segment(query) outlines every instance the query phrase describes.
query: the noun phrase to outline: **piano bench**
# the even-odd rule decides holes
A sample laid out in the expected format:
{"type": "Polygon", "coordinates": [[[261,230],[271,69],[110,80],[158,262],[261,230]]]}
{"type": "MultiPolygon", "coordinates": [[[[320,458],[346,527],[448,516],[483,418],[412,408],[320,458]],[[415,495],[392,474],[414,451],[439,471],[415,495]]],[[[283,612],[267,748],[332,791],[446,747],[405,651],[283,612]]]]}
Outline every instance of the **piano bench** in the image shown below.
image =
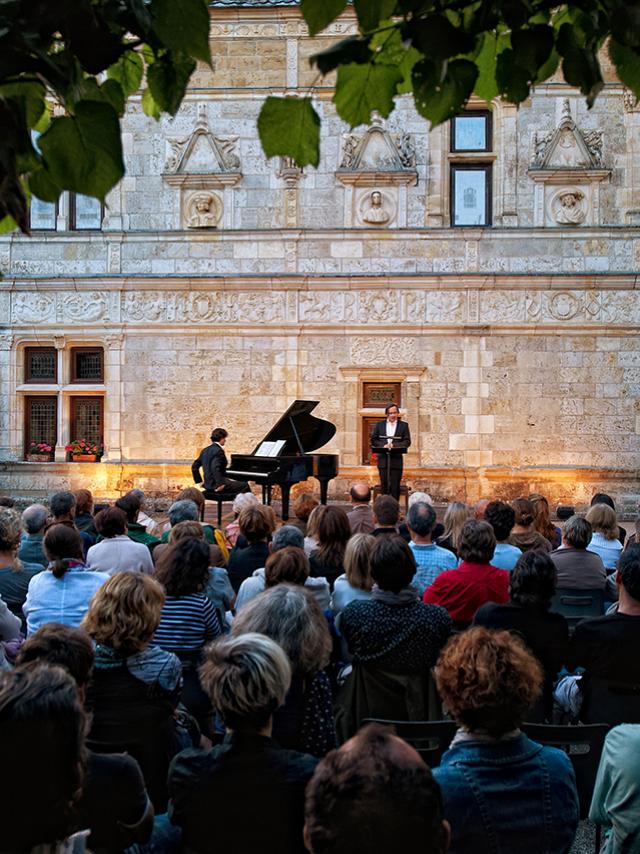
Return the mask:
{"type": "Polygon", "coordinates": [[[205,510],[207,501],[214,501],[217,505],[217,527],[220,528],[222,523],[222,505],[226,502],[233,502],[237,496],[236,494],[227,493],[223,492],[219,493],[209,490],[201,490],[205,501],[201,506],[200,515],[200,522],[204,521],[205,510]]]}
{"type": "MultiPolygon", "coordinates": [[[[409,487],[405,484],[400,484],[400,500],[404,499],[404,509],[405,515],[408,511],[408,499],[410,492],[409,487]]],[[[373,486],[373,500],[381,494],[381,484],[377,484],[373,486]]]]}

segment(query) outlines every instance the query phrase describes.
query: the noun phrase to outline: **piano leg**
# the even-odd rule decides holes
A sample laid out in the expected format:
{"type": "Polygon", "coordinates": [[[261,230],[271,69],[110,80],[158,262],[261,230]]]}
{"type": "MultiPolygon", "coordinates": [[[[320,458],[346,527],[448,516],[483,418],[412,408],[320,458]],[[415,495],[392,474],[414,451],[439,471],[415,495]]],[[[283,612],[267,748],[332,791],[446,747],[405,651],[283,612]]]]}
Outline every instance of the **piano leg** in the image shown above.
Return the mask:
{"type": "Polygon", "coordinates": [[[287,521],[289,517],[289,510],[290,488],[290,484],[280,484],[282,500],[282,517],[283,521],[287,521]]]}
{"type": "Polygon", "coordinates": [[[267,484],[262,484],[262,501],[263,505],[270,503],[267,499],[267,492],[268,488],[267,484]]]}
{"type": "Polygon", "coordinates": [[[322,505],[327,505],[328,488],[329,480],[332,478],[317,477],[320,484],[320,500],[322,505]]]}

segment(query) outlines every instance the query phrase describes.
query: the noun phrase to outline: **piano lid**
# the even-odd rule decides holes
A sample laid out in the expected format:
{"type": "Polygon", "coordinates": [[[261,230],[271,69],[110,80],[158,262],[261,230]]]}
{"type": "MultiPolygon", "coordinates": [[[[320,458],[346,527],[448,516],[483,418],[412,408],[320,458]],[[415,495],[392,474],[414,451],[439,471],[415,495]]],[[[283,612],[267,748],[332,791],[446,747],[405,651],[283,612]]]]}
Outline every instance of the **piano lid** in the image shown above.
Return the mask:
{"type": "Polygon", "coordinates": [[[336,434],[336,426],[330,422],[311,415],[312,410],[318,405],[319,401],[296,400],[292,403],[284,414],[258,444],[252,453],[252,456],[265,456],[258,451],[265,442],[285,442],[277,451],[276,457],[309,453],[325,445],[336,434]]]}

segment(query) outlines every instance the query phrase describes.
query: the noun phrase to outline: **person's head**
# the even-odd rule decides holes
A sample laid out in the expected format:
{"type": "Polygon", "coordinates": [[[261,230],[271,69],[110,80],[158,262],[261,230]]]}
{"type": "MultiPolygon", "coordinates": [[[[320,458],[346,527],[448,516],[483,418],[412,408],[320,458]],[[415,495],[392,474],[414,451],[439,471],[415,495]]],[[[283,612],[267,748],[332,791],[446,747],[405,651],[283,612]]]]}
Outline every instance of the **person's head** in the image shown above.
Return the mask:
{"type": "Polygon", "coordinates": [[[110,577],[94,594],[81,626],[97,643],[119,651],[124,655],[132,655],[145,649],[149,644],[160,622],[162,608],[165,600],[165,594],[162,585],[149,575],[137,572],[119,572],[110,577]]]}
{"type": "Polygon", "coordinates": [[[15,502],[10,496],[6,496],[2,495],[4,496],[0,496],[0,507],[14,508],[15,502]]]}
{"type": "Polygon", "coordinates": [[[26,508],[22,514],[22,523],[25,531],[30,535],[41,534],[44,529],[49,516],[49,512],[45,506],[41,504],[33,504],[26,508]]]}
{"type": "Polygon", "coordinates": [[[636,544],[626,549],[619,558],[618,567],[617,579],[629,597],[634,600],[636,604],[640,604],[640,545],[636,544]]]}
{"type": "Polygon", "coordinates": [[[600,533],[608,540],[615,540],[618,536],[618,527],[616,513],[607,504],[601,503],[590,506],[585,518],[591,524],[593,531],[600,533]]]}
{"type": "Polygon", "coordinates": [[[584,518],[578,515],[574,515],[569,518],[565,524],[563,534],[563,542],[568,546],[576,549],[585,550],[590,543],[593,531],[592,525],[584,518]]]}
{"type": "Polygon", "coordinates": [[[524,607],[540,608],[548,610],[556,590],[557,578],[557,573],[555,565],[545,552],[537,550],[529,550],[519,558],[509,576],[509,587],[510,599],[514,604],[524,607]]]}
{"type": "Polygon", "coordinates": [[[265,635],[253,632],[247,632],[238,636],[221,638],[206,648],[200,674],[201,685],[210,698],[214,709],[220,714],[226,726],[232,731],[261,732],[268,726],[275,710],[283,704],[291,681],[291,667],[287,655],[277,643],[265,635]]]}
{"type": "Polygon", "coordinates": [[[55,578],[62,578],[69,566],[69,560],[84,561],[84,553],[82,541],[79,533],[76,529],[63,524],[54,524],[47,531],[43,540],[43,550],[50,563],[50,568],[55,578]]]}
{"type": "Polygon", "coordinates": [[[511,504],[515,514],[515,525],[532,530],[535,517],[535,512],[532,502],[524,498],[519,498],[512,501],[511,504]]]}
{"type": "Polygon", "coordinates": [[[488,499],[483,498],[476,502],[473,509],[474,517],[477,520],[485,520],[485,515],[486,509],[489,503],[490,503],[488,499]]]}
{"type": "Polygon", "coordinates": [[[293,525],[283,525],[274,533],[272,539],[270,547],[272,553],[276,552],[281,549],[288,547],[304,548],[304,535],[300,529],[293,525]]]}
{"type": "Polygon", "coordinates": [[[318,765],[307,787],[305,809],[305,843],[311,854],[350,854],[355,851],[364,854],[384,854],[396,850],[409,854],[443,854],[448,848],[449,828],[443,817],[443,802],[440,789],[429,768],[414,749],[387,728],[371,724],[364,727],[338,749],[330,752],[318,765]]]}
{"type": "Polygon", "coordinates": [[[19,649],[17,657],[18,666],[37,661],[64,668],[74,679],[79,689],[85,688],[90,678],[94,660],[94,650],[91,638],[84,630],[57,623],[48,623],[29,636],[19,649]]]}
{"type": "Polygon", "coordinates": [[[228,436],[228,432],[223,428],[219,427],[213,429],[210,437],[211,441],[216,443],[223,444],[228,436]]]}
{"type": "Polygon", "coordinates": [[[265,591],[245,605],[233,620],[231,632],[235,637],[251,632],[267,635],[282,647],[289,657],[293,672],[301,676],[310,676],[325,667],[329,660],[331,648],[331,640],[326,620],[315,598],[302,587],[288,584],[280,584],[265,591]]]}
{"type": "Polygon", "coordinates": [[[535,493],[528,496],[534,508],[534,526],[537,531],[547,538],[551,539],[555,538],[555,528],[550,518],[550,513],[548,501],[543,495],[535,493]]]}
{"type": "Polygon", "coordinates": [[[206,588],[210,577],[210,553],[208,544],[203,539],[187,538],[174,543],[162,554],[157,563],[155,573],[156,580],[162,584],[167,595],[178,597],[201,592],[206,588]]]}
{"type": "Polygon", "coordinates": [[[293,514],[303,522],[307,522],[310,515],[314,508],[319,505],[319,500],[312,495],[307,493],[304,493],[297,497],[293,504],[293,514]]]}
{"type": "Polygon", "coordinates": [[[419,491],[415,491],[410,493],[408,500],[408,506],[411,507],[415,503],[425,503],[433,507],[433,500],[431,496],[427,493],[419,491]]]}
{"type": "Polygon", "coordinates": [[[287,583],[297,585],[304,585],[310,573],[309,559],[304,551],[303,547],[285,546],[270,554],[265,564],[265,587],[270,588],[282,583],[287,583]]]}
{"type": "Polygon", "coordinates": [[[76,515],[85,514],[91,514],[94,506],[93,495],[88,489],[80,489],[73,492],[76,500],[76,515]]]}
{"type": "Polygon", "coordinates": [[[316,556],[321,563],[338,566],[342,564],[347,543],[351,535],[349,520],[345,511],[339,507],[330,505],[317,507],[313,514],[317,514],[315,528],[315,534],[318,544],[316,556]]]}
{"type": "Polygon", "coordinates": [[[400,413],[397,404],[389,404],[385,409],[385,414],[388,421],[392,422],[396,422],[399,418],[400,413]]]}
{"type": "Polygon", "coordinates": [[[5,553],[9,555],[12,561],[15,559],[20,544],[22,532],[22,528],[20,516],[17,511],[6,507],[0,507],[0,553],[5,553]]]}
{"type": "Polygon", "coordinates": [[[250,505],[258,505],[259,503],[255,495],[251,492],[244,492],[239,494],[233,499],[232,507],[234,518],[237,518],[242,510],[250,505]]]}
{"type": "Polygon", "coordinates": [[[603,493],[596,493],[592,498],[590,504],[592,506],[599,504],[605,504],[615,511],[615,504],[613,499],[610,495],[603,493]]]}
{"type": "Polygon", "coordinates": [[[493,529],[489,523],[472,519],[468,519],[463,526],[458,546],[458,553],[460,558],[465,561],[478,564],[489,564],[493,556],[496,544],[496,540],[493,529]]]}
{"type": "Polygon", "coordinates": [[[351,587],[367,591],[372,590],[373,580],[371,576],[371,554],[377,539],[370,534],[364,533],[355,533],[349,540],[346,547],[344,558],[344,568],[347,579],[351,587]]]}
{"type": "Polygon", "coordinates": [[[468,505],[462,502],[451,502],[447,507],[444,514],[443,522],[444,528],[443,539],[450,539],[454,548],[458,548],[460,536],[465,522],[472,516],[471,511],[468,505]]]}
{"type": "Polygon", "coordinates": [[[62,491],[54,494],[50,500],[50,511],[54,520],[66,520],[74,518],[76,510],[76,499],[74,494],[69,491],[62,491]]]}
{"type": "Polygon", "coordinates": [[[491,525],[497,542],[501,543],[507,540],[515,523],[515,512],[511,506],[505,502],[499,501],[492,501],[486,506],[484,517],[484,521],[491,525]]]}
{"type": "Polygon", "coordinates": [[[351,500],[353,504],[363,504],[368,505],[371,499],[372,490],[368,484],[360,482],[351,486],[350,493],[351,500]]]}
{"type": "Polygon", "coordinates": [[[168,544],[174,544],[182,540],[189,538],[193,538],[201,540],[206,539],[202,525],[197,521],[187,520],[188,521],[179,522],[170,529],[168,540],[168,544]]]}
{"type": "Polygon", "coordinates": [[[94,516],[94,525],[98,533],[105,539],[109,539],[118,536],[122,536],[126,534],[127,528],[127,517],[124,511],[118,507],[114,506],[100,511],[94,516]]]}
{"type": "Polygon", "coordinates": [[[141,498],[137,494],[130,492],[116,499],[115,506],[123,511],[126,516],[128,524],[135,523],[139,514],[142,504],[141,498]]]}
{"type": "Polygon", "coordinates": [[[398,502],[392,495],[380,495],[374,500],[373,507],[373,512],[375,520],[380,527],[394,527],[398,522],[400,514],[400,507],[398,502]]]}
{"type": "Polygon", "coordinates": [[[195,487],[187,487],[179,492],[176,498],[176,502],[184,500],[189,500],[195,502],[199,511],[201,511],[205,504],[205,499],[201,490],[195,487]]]}
{"type": "Polygon", "coordinates": [[[242,509],[238,517],[238,521],[240,533],[246,538],[249,544],[257,543],[263,541],[265,542],[274,529],[270,516],[265,512],[266,508],[262,505],[254,504],[250,504],[242,509]]]}
{"type": "Polygon", "coordinates": [[[197,504],[193,501],[189,499],[185,499],[174,502],[170,507],[168,512],[169,520],[171,527],[183,521],[196,521],[199,517],[199,512],[197,504]]]}
{"type": "Polygon", "coordinates": [[[416,572],[416,562],[412,551],[404,539],[399,536],[394,535],[390,536],[377,537],[371,553],[371,577],[380,589],[397,593],[410,584],[416,572]]]}
{"type": "Polygon", "coordinates": [[[407,525],[412,536],[416,536],[420,538],[430,538],[433,529],[436,523],[436,513],[431,505],[424,503],[418,502],[412,504],[409,508],[406,520],[407,525]]]}
{"type": "Polygon", "coordinates": [[[59,842],[73,831],[77,817],[74,812],[74,806],[80,796],[86,763],[85,738],[87,720],[74,679],[63,668],[35,662],[0,674],[0,751],[7,768],[11,769],[11,781],[3,789],[3,815],[7,817],[2,827],[2,850],[28,852],[37,846],[59,842]],[[25,821],[12,820],[25,814],[25,796],[30,817],[25,821]]]}
{"type": "Polygon", "coordinates": [[[145,504],[145,494],[143,490],[139,488],[135,488],[130,490],[126,494],[127,496],[131,496],[138,500],[140,510],[142,510],[145,504]]]}
{"type": "Polygon", "coordinates": [[[435,669],[435,677],[439,695],[456,722],[470,732],[485,732],[494,737],[498,737],[519,727],[526,713],[540,694],[543,676],[541,666],[519,638],[507,631],[493,631],[480,627],[475,627],[451,638],[442,652],[435,669]]]}

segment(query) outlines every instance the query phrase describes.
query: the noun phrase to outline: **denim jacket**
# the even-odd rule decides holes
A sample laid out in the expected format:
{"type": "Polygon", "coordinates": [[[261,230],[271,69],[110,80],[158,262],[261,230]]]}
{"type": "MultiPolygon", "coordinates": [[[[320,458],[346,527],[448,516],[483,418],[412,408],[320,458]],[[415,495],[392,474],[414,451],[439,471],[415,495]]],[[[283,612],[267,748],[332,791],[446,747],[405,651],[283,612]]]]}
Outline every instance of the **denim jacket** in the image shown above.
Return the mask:
{"type": "Polygon", "coordinates": [[[472,740],[458,741],[443,755],[440,767],[434,769],[434,775],[442,788],[445,816],[452,828],[451,854],[475,853],[492,854],[563,854],[571,849],[579,818],[579,807],[574,772],[568,756],[560,750],[540,745],[520,733],[516,737],[499,740],[472,740]]]}
{"type": "Polygon", "coordinates": [[[95,591],[110,578],[107,574],[90,570],[83,564],[78,561],[70,561],[70,566],[61,578],[56,578],[51,571],[45,570],[31,579],[23,609],[27,622],[27,634],[30,635],[46,623],[57,622],[77,628],[87,611],[91,599],[95,591]]]}

